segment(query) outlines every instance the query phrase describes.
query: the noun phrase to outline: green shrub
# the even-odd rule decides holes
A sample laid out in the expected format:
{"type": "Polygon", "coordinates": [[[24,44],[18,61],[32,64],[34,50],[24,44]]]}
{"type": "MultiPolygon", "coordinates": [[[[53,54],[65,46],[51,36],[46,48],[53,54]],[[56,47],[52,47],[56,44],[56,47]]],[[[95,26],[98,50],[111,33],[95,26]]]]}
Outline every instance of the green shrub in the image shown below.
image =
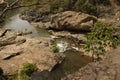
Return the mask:
{"type": "Polygon", "coordinates": [[[50,9],[52,13],[54,11],[55,13],[58,9],[60,4],[60,1],[58,0],[54,0],[54,1],[49,3],[50,5],[50,9]]]}
{"type": "Polygon", "coordinates": [[[23,63],[23,67],[20,73],[20,76],[21,80],[30,80],[30,75],[36,70],[36,66],[33,64],[29,63],[25,63],[24,65],[23,63]]]}
{"type": "Polygon", "coordinates": [[[55,45],[52,47],[52,51],[55,53],[58,53],[59,51],[59,47],[58,49],[57,45],[55,45]]]}
{"type": "Polygon", "coordinates": [[[19,4],[23,6],[29,6],[35,4],[39,3],[38,2],[38,0],[19,0],[19,4]]]}
{"type": "Polygon", "coordinates": [[[50,2],[51,10],[51,12],[59,12],[69,10],[80,11],[88,13],[94,15],[98,15],[97,12],[97,6],[102,4],[103,5],[110,5],[110,1],[108,0],[52,0],[54,1],[50,2]]]}
{"type": "Polygon", "coordinates": [[[119,34],[116,34],[115,36],[115,29],[107,24],[102,22],[97,22],[92,28],[90,33],[88,33],[87,38],[86,45],[85,49],[88,51],[91,51],[92,53],[93,60],[94,58],[99,59],[100,54],[101,55],[104,55],[105,51],[105,48],[108,46],[114,47],[115,48],[120,42],[120,38],[119,34]]]}
{"type": "Polygon", "coordinates": [[[86,12],[93,15],[97,15],[97,7],[95,5],[88,3],[84,5],[86,12]]]}
{"type": "Polygon", "coordinates": [[[78,10],[82,9],[82,6],[85,4],[86,0],[77,0],[74,5],[74,8],[78,10]]]}
{"type": "Polygon", "coordinates": [[[87,13],[95,15],[97,14],[97,7],[95,2],[94,1],[94,0],[93,1],[87,0],[77,0],[74,6],[74,8],[78,11],[86,12],[87,13]]]}

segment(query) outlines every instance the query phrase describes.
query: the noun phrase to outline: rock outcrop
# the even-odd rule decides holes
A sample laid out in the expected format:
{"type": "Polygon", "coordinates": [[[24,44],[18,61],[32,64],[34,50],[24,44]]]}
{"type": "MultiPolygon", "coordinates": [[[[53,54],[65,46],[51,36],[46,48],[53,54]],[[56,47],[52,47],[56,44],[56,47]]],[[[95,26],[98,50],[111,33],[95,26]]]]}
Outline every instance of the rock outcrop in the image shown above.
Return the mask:
{"type": "Polygon", "coordinates": [[[90,31],[90,29],[92,26],[97,20],[97,18],[95,17],[84,13],[71,11],[66,11],[62,13],[58,13],[51,16],[51,22],[46,24],[45,25],[46,28],[50,28],[58,30],[64,30],[79,31],[90,31]]]}
{"type": "Polygon", "coordinates": [[[6,74],[7,73],[13,72],[17,70],[18,70],[22,67],[23,63],[31,63],[36,64],[37,68],[41,71],[46,70],[51,71],[53,67],[57,64],[58,64],[62,61],[61,57],[63,57],[63,55],[58,53],[59,54],[55,54],[52,52],[51,45],[52,47],[51,42],[52,39],[50,38],[36,38],[38,37],[33,38],[29,36],[27,36],[24,34],[24,30],[23,32],[20,32],[8,29],[4,30],[5,29],[1,29],[0,32],[0,66],[6,74]]]}
{"type": "Polygon", "coordinates": [[[120,51],[120,47],[118,47],[118,48],[107,53],[109,54],[105,55],[107,56],[105,60],[103,61],[90,63],[86,66],[80,69],[76,73],[69,75],[61,80],[119,80],[120,78],[120,59],[119,61],[120,57],[120,53],[119,55],[120,51]]]}
{"type": "MultiPolygon", "coordinates": [[[[31,24],[44,28],[49,29],[61,30],[76,31],[90,31],[90,29],[97,20],[98,19],[94,16],[79,12],[71,11],[67,11],[63,12],[55,14],[49,15],[50,16],[46,15],[49,17],[42,16],[41,18],[43,18],[37,22],[34,22],[34,19],[32,24],[32,21],[31,24]]],[[[26,18],[28,17],[30,18],[28,14],[28,16],[24,16],[24,13],[22,17],[22,18],[27,20],[30,21],[26,18]]],[[[31,11],[30,13],[32,13],[31,11]]]]}

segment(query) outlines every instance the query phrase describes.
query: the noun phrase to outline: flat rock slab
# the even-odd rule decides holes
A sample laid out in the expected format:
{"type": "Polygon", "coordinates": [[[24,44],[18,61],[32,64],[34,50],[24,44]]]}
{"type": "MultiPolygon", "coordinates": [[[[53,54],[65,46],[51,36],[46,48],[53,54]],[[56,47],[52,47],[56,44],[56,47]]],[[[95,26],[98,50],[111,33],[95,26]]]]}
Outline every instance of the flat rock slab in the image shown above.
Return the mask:
{"type": "MultiPolygon", "coordinates": [[[[51,40],[52,40],[54,39],[43,37],[33,37],[35,38],[28,36],[24,36],[24,34],[13,30],[10,30],[5,33],[5,36],[1,37],[0,38],[0,42],[1,40],[3,45],[3,41],[5,45],[4,46],[0,46],[0,66],[4,71],[4,73],[8,73],[15,72],[15,71],[20,69],[22,68],[24,63],[29,63],[36,64],[37,68],[41,71],[46,70],[51,71],[54,66],[59,63],[61,63],[62,59],[59,57],[63,57],[63,55],[61,55],[53,53],[51,47],[52,49],[51,40]],[[11,44],[6,44],[6,43],[10,43],[11,44]]],[[[27,34],[24,31],[25,35],[27,34]]]]}
{"type": "Polygon", "coordinates": [[[21,54],[23,52],[20,50],[9,48],[4,48],[6,49],[2,49],[0,52],[0,60],[7,60],[13,57],[21,54]]]}

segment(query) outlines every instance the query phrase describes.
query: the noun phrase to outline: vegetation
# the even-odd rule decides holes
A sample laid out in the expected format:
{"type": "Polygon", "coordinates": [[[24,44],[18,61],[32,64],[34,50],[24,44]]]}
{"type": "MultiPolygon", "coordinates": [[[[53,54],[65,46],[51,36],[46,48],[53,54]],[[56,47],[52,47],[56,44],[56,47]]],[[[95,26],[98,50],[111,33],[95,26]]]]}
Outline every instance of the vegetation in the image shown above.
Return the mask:
{"type": "Polygon", "coordinates": [[[30,80],[30,75],[36,70],[36,66],[33,64],[29,63],[25,63],[24,65],[23,63],[23,67],[20,73],[20,76],[21,80],[30,80]]]}
{"type": "MultiPolygon", "coordinates": [[[[101,4],[106,5],[110,5],[110,1],[108,0],[44,0],[46,1],[42,0],[30,0],[32,1],[26,0],[19,0],[19,3],[18,4],[22,6],[29,6],[34,4],[38,4],[45,5],[45,4],[50,5],[50,8],[51,12],[59,12],[69,10],[81,11],[87,13],[94,15],[97,15],[98,13],[98,11],[97,6],[101,4]]],[[[10,3],[16,0],[7,0],[8,3],[10,3]]]]}
{"type": "Polygon", "coordinates": [[[59,47],[58,49],[57,45],[55,45],[52,47],[52,51],[55,53],[58,53],[59,51],[59,47]]]}
{"type": "Polygon", "coordinates": [[[97,22],[93,27],[91,30],[90,34],[89,32],[87,36],[86,47],[85,47],[88,52],[89,50],[92,54],[93,59],[96,60],[97,59],[98,61],[100,57],[98,56],[103,55],[104,55],[104,54],[106,50],[105,49],[107,46],[112,47],[116,48],[115,47],[120,43],[120,38],[119,34],[115,34],[115,29],[107,24],[102,22],[97,22]]]}
{"type": "Polygon", "coordinates": [[[110,5],[110,4],[109,0],[55,0],[51,2],[50,3],[51,7],[51,11],[56,11],[54,12],[58,11],[59,12],[67,10],[72,10],[85,12],[93,15],[97,15],[98,13],[97,6],[100,4],[106,5],[110,5]]]}
{"type": "Polygon", "coordinates": [[[8,80],[18,80],[18,71],[14,71],[16,72],[12,72],[7,76],[8,80]]]}
{"type": "Polygon", "coordinates": [[[20,4],[23,6],[27,6],[31,5],[39,3],[38,2],[38,0],[19,0],[20,4]]]}

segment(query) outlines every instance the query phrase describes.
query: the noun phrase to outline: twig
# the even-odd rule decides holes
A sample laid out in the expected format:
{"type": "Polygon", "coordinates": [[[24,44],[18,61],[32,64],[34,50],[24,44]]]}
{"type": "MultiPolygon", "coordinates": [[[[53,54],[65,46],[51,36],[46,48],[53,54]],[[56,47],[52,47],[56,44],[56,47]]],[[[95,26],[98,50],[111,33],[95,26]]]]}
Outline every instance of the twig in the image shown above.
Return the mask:
{"type": "Polygon", "coordinates": [[[7,5],[3,11],[0,15],[1,18],[5,12],[11,7],[15,5],[19,0],[17,0],[15,1],[9,5],[7,3],[7,5]]]}

